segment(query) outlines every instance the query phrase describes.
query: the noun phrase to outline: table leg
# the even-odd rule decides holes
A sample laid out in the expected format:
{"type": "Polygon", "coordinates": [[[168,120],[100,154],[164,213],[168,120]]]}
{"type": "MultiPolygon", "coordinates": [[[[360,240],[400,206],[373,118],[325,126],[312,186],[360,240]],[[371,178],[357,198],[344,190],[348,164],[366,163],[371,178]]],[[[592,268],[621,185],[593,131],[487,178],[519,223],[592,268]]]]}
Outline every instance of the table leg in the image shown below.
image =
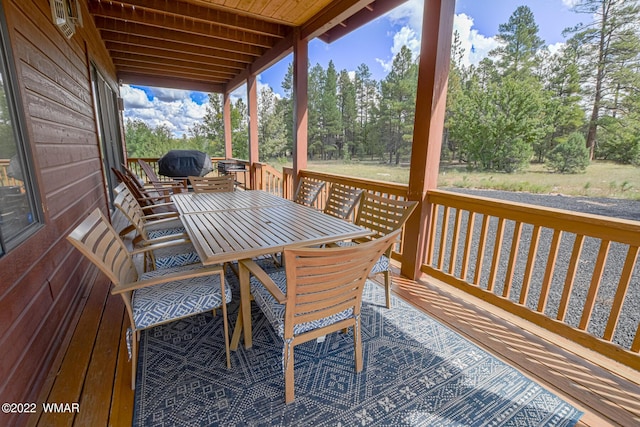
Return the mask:
{"type": "Polygon", "coordinates": [[[252,348],[252,336],[251,313],[251,302],[250,279],[250,274],[248,269],[240,262],[238,263],[239,271],[240,292],[241,306],[240,308],[242,317],[240,326],[241,326],[244,332],[244,336],[245,348],[252,348]]]}

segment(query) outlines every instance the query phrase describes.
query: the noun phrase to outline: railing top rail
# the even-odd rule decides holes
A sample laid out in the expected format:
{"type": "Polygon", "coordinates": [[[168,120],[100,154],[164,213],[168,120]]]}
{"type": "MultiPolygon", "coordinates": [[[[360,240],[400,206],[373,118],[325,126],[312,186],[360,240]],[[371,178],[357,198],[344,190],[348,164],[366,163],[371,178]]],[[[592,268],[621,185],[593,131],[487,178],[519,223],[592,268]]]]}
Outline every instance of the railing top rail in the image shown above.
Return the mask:
{"type": "Polygon", "coordinates": [[[370,179],[365,179],[331,173],[326,173],[307,170],[300,170],[300,175],[328,182],[332,182],[356,187],[375,192],[381,192],[406,198],[408,194],[408,185],[370,179]]]}
{"type": "Polygon", "coordinates": [[[636,221],[576,212],[553,208],[543,207],[520,203],[467,195],[441,190],[429,190],[428,195],[428,201],[432,203],[484,214],[548,228],[558,229],[568,232],[638,246],[637,237],[640,233],[640,222],[636,221]]]}

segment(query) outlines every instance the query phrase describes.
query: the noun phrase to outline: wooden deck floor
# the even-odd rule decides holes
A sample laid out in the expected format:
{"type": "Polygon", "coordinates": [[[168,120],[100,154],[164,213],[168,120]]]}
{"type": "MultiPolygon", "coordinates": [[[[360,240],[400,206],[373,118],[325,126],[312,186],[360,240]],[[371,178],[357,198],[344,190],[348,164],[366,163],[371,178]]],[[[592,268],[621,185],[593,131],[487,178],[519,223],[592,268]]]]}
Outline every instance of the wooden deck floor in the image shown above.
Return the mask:
{"type": "MultiPolygon", "coordinates": [[[[597,427],[611,425],[640,426],[640,372],[620,365],[501,310],[463,293],[432,281],[417,283],[394,276],[394,289],[397,295],[424,311],[565,399],[585,412],[578,425],[597,427]]],[[[121,298],[109,295],[109,284],[102,275],[96,275],[85,296],[74,325],[41,394],[41,402],[80,403],[80,413],[52,414],[36,414],[27,420],[29,426],[130,426],[132,421],[134,393],[130,388],[130,365],[123,336],[128,324],[121,298]]]]}

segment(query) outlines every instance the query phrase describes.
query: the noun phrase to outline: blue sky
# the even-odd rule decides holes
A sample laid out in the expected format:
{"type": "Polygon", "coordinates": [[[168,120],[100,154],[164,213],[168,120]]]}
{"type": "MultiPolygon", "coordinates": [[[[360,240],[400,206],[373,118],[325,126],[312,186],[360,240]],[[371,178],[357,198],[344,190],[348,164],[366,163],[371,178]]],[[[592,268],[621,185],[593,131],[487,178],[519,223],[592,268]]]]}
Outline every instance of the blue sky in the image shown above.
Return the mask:
{"type": "MultiPolygon", "coordinates": [[[[332,59],[337,70],[355,71],[360,64],[366,63],[376,80],[382,80],[389,71],[393,58],[402,45],[407,45],[415,54],[419,51],[423,0],[410,0],[393,11],[331,44],[316,40],[309,43],[309,65],[313,66],[318,63],[325,68],[332,59]]],[[[464,60],[466,64],[477,63],[496,45],[495,37],[499,25],[508,21],[510,15],[521,5],[527,5],[532,11],[539,27],[539,35],[550,46],[561,44],[564,40],[562,30],[590,18],[571,11],[570,7],[577,0],[493,0],[489,2],[476,0],[457,0],[454,27],[459,33],[466,52],[464,60]]],[[[182,136],[195,121],[201,120],[206,111],[207,95],[202,93],[156,88],[130,87],[125,85],[120,89],[125,102],[125,118],[140,118],[153,127],[162,124],[167,125],[176,136],[182,136]]],[[[291,58],[287,57],[264,72],[258,78],[259,85],[269,85],[278,93],[282,94],[281,84],[291,58]]],[[[241,86],[234,95],[244,97],[246,89],[241,86]]]]}

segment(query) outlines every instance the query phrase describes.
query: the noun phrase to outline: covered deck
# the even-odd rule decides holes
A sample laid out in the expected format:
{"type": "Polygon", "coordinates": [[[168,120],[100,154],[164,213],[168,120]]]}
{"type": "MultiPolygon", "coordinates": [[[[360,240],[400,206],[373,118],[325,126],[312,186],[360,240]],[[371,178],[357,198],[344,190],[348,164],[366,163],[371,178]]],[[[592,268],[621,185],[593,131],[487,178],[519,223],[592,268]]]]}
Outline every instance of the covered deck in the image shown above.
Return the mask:
{"type": "MultiPolygon", "coordinates": [[[[317,36],[330,41],[393,8],[403,1],[336,1],[294,2],[246,2],[260,9],[240,10],[243,2],[138,0],[76,2],[87,20],[69,42],[51,22],[49,2],[42,0],[3,2],[17,63],[21,93],[33,157],[34,179],[41,187],[42,221],[30,237],[0,258],[3,275],[3,347],[11,350],[3,358],[3,391],[8,401],[77,402],[82,406],[80,413],[13,415],[8,425],[131,425],[134,401],[123,334],[128,325],[121,299],[109,295],[110,284],[63,239],[95,207],[108,211],[112,184],[108,167],[127,160],[116,155],[122,147],[116,97],[107,95],[114,118],[100,113],[93,100],[106,88],[116,95],[118,82],[224,93],[225,121],[229,125],[229,93],[246,83],[250,116],[247,188],[264,190],[289,198],[301,176],[330,183],[335,182],[420,203],[393,255],[396,269],[393,287],[396,295],[443,323],[585,412],[578,425],[640,425],[640,330],[637,300],[631,297],[637,289],[640,223],[459,195],[437,190],[437,176],[443,128],[454,0],[426,0],[410,176],[408,186],[307,171],[307,42],[317,36]],[[293,51],[295,106],[293,167],[280,173],[260,162],[258,152],[256,76],[267,67],[293,51]],[[558,253],[569,254],[567,264],[557,265],[558,253]],[[100,132],[112,125],[110,139],[100,132]],[[610,256],[613,247],[622,256],[610,256]]],[[[230,124],[225,131],[226,153],[231,153],[230,124]]],[[[316,207],[323,207],[325,193],[316,207]]],[[[122,217],[112,217],[121,226],[122,217]]]]}
{"type": "MultiPolygon", "coordinates": [[[[414,281],[400,277],[396,268],[393,279],[393,290],[396,295],[515,368],[531,379],[584,412],[577,425],[597,427],[609,425],[629,426],[638,424],[640,417],[640,375],[638,371],[615,362],[484,301],[433,279],[414,281]]],[[[129,323],[121,299],[112,297],[109,292],[110,283],[99,274],[91,279],[82,298],[81,308],[68,331],[64,344],[47,379],[38,402],[78,402],[81,409],[79,413],[56,414],[39,412],[27,420],[29,426],[74,425],[131,425],[134,407],[134,392],[130,387],[130,370],[124,336],[129,323]]],[[[124,224],[118,216],[113,223],[124,224]]]]}

